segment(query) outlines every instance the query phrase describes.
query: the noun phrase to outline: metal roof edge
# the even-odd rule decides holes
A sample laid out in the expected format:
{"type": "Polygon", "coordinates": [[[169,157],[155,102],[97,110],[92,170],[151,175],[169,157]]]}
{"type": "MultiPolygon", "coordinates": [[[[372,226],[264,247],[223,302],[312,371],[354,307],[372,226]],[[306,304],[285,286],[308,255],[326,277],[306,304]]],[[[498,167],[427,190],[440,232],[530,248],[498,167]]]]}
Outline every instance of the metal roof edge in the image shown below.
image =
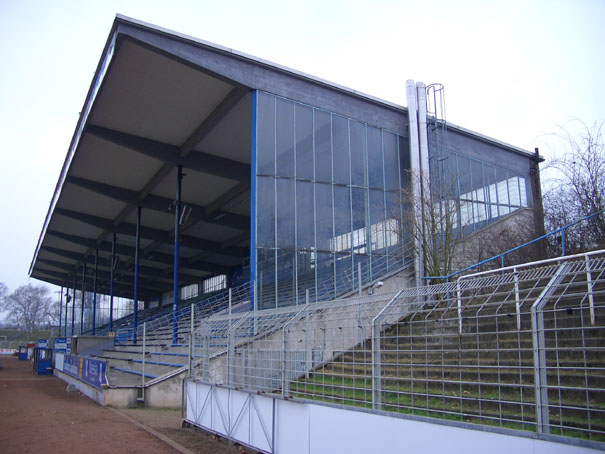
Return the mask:
{"type": "MultiPolygon", "coordinates": [[[[520,147],[515,146],[502,141],[482,134],[457,125],[452,123],[447,122],[447,128],[452,129],[460,133],[483,141],[489,143],[494,144],[513,152],[524,156],[535,160],[535,154],[531,152],[520,147]]],[[[543,162],[545,158],[539,157],[539,162],[543,162]]]]}
{"type": "Polygon", "coordinates": [[[206,47],[219,52],[225,53],[238,58],[279,71],[283,73],[303,79],[313,83],[325,86],[328,88],[335,90],[405,113],[408,111],[407,107],[350,88],[312,75],[301,71],[230,48],[213,43],[208,41],[152,24],[120,14],[116,14],[116,20],[126,25],[134,26],[152,31],[158,33],[206,47]]]}
{"type": "Polygon", "coordinates": [[[100,73],[104,63],[109,65],[110,61],[106,60],[110,49],[114,43],[119,19],[115,17],[111,30],[96,68],[95,73],[90,85],[77,122],[60,174],[53,193],[45,219],[27,275],[31,277],[42,242],[44,238],[53,213],[64,184],[66,177],[82,133],[84,124],[88,118],[87,107],[92,100],[91,97],[94,93],[97,82],[105,75],[100,73]]]}
{"type": "MultiPolygon", "coordinates": [[[[216,51],[222,52],[275,70],[325,86],[334,90],[340,91],[354,96],[401,112],[407,114],[409,108],[347,87],[277,63],[267,60],[227,47],[156,25],[120,14],[116,14],[116,21],[129,25],[147,29],[153,32],[159,33],[207,47],[216,51]]],[[[463,134],[503,147],[509,150],[527,157],[535,158],[534,154],[527,150],[481,134],[451,123],[447,123],[448,126],[463,134]]],[[[540,157],[540,161],[545,160],[540,157]]]]}

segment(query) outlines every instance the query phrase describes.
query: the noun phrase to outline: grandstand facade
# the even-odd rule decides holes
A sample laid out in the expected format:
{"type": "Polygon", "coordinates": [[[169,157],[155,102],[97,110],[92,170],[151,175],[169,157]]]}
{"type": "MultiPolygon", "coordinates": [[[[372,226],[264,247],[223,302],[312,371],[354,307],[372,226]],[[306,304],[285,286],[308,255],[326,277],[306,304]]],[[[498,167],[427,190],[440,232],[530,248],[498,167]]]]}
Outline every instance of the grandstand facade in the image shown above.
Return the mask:
{"type": "Polygon", "coordinates": [[[447,234],[465,239],[454,245],[452,267],[483,263],[471,248],[497,242],[510,226],[518,245],[520,226],[538,235],[542,230],[538,156],[446,122],[442,86],[406,82],[407,109],[239,52],[119,16],[113,26],[86,99],[31,263],[30,276],[61,286],[61,332],[71,347],[55,354],[55,374],[104,406],[182,407],[183,421],[263,452],[377,452],[410,445],[422,451],[484,452],[487,444],[497,452],[590,452],[605,449],[604,304],[605,250],[526,263],[497,254],[500,269],[431,277],[425,252],[447,250],[447,234]]]}
{"type": "MultiPolygon", "coordinates": [[[[78,325],[80,332],[95,330],[101,319],[112,331],[117,309],[132,311],[133,307],[113,302],[118,297],[136,300],[146,308],[170,305],[176,312],[180,301],[230,287],[248,284],[251,288],[250,309],[273,308],[335,298],[414,262],[414,244],[406,234],[406,208],[401,193],[411,185],[410,175],[430,172],[431,181],[446,181],[454,186],[446,198],[458,207],[457,228],[469,233],[520,209],[533,207],[536,190],[531,171],[536,168],[536,155],[446,123],[434,86],[427,104],[424,85],[408,87],[409,109],[225,48],[118,16],[113,26],[86,99],[31,263],[30,276],[64,287],[63,325],[78,325]],[[106,306],[95,313],[103,293],[106,306]]],[[[415,260],[415,275],[422,278],[421,261],[415,260]]],[[[135,310],[132,323],[140,323],[135,310]]]]}

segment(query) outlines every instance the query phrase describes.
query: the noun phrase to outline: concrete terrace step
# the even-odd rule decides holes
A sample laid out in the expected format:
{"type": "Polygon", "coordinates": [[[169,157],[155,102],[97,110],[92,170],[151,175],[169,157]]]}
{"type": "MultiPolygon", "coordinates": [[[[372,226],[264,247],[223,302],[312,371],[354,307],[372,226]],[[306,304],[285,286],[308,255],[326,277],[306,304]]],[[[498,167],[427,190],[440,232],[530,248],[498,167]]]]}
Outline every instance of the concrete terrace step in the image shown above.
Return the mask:
{"type": "MultiPolygon", "coordinates": [[[[135,376],[142,377],[143,373],[139,371],[121,367],[113,366],[111,366],[111,370],[122,372],[126,374],[130,374],[135,376]]],[[[154,374],[146,372],[145,374],[145,378],[150,379],[154,379],[158,377],[159,375],[154,374]]]]}

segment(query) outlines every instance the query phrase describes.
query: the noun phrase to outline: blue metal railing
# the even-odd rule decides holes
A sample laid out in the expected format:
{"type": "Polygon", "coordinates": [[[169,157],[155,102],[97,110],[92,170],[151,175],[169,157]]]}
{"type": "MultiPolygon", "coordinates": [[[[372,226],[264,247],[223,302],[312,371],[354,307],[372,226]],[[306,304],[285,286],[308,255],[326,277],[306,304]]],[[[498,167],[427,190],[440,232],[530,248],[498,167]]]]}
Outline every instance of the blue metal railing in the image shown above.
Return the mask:
{"type": "Polygon", "coordinates": [[[561,235],[562,256],[566,256],[566,249],[565,234],[566,230],[580,223],[588,220],[601,214],[605,213],[605,208],[583,218],[532,240],[502,253],[474,264],[463,269],[456,271],[445,276],[426,276],[422,278],[429,281],[434,280],[445,280],[446,283],[449,283],[450,278],[498,259],[501,259],[501,266],[504,267],[504,257],[509,254],[517,251],[525,247],[560,233],[561,235]]]}

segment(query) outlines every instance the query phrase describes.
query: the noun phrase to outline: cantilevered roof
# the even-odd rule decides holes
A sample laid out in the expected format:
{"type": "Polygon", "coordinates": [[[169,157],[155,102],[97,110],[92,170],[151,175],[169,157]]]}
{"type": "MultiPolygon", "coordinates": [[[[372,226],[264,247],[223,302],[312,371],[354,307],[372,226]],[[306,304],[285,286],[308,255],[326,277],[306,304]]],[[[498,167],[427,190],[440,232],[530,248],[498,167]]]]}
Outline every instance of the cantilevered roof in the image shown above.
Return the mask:
{"type": "MultiPolygon", "coordinates": [[[[72,284],[76,270],[79,288],[84,263],[90,273],[97,247],[99,251],[99,290],[107,293],[112,233],[117,233],[116,295],[132,297],[135,232],[137,205],[142,207],[140,294],[143,300],[172,289],[173,265],[174,217],[172,211],[177,179],[177,164],[184,167],[182,199],[191,212],[182,229],[181,248],[181,285],[200,281],[205,276],[230,272],[249,256],[250,234],[250,204],[252,89],[264,90],[407,135],[407,110],[400,106],[222,47],[117,15],[86,99],[51,202],[30,268],[31,277],[59,285],[72,284]]],[[[524,152],[511,146],[511,151],[524,152]]]]}
{"type": "Polygon", "coordinates": [[[97,247],[100,253],[99,276],[101,291],[108,285],[112,231],[117,232],[117,251],[119,262],[116,271],[116,294],[132,297],[133,269],[137,205],[142,207],[140,294],[144,298],[156,296],[172,287],[174,227],[173,202],[175,198],[178,163],[184,166],[182,198],[190,213],[183,227],[181,242],[181,285],[199,281],[205,276],[229,272],[249,255],[250,155],[251,96],[249,88],[171,55],[125,33],[126,29],[142,27],[118,16],[115,23],[88,95],[49,210],[30,270],[31,277],[58,284],[71,283],[77,270],[79,288],[83,263],[87,263],[90,274],[97,247]]]}

